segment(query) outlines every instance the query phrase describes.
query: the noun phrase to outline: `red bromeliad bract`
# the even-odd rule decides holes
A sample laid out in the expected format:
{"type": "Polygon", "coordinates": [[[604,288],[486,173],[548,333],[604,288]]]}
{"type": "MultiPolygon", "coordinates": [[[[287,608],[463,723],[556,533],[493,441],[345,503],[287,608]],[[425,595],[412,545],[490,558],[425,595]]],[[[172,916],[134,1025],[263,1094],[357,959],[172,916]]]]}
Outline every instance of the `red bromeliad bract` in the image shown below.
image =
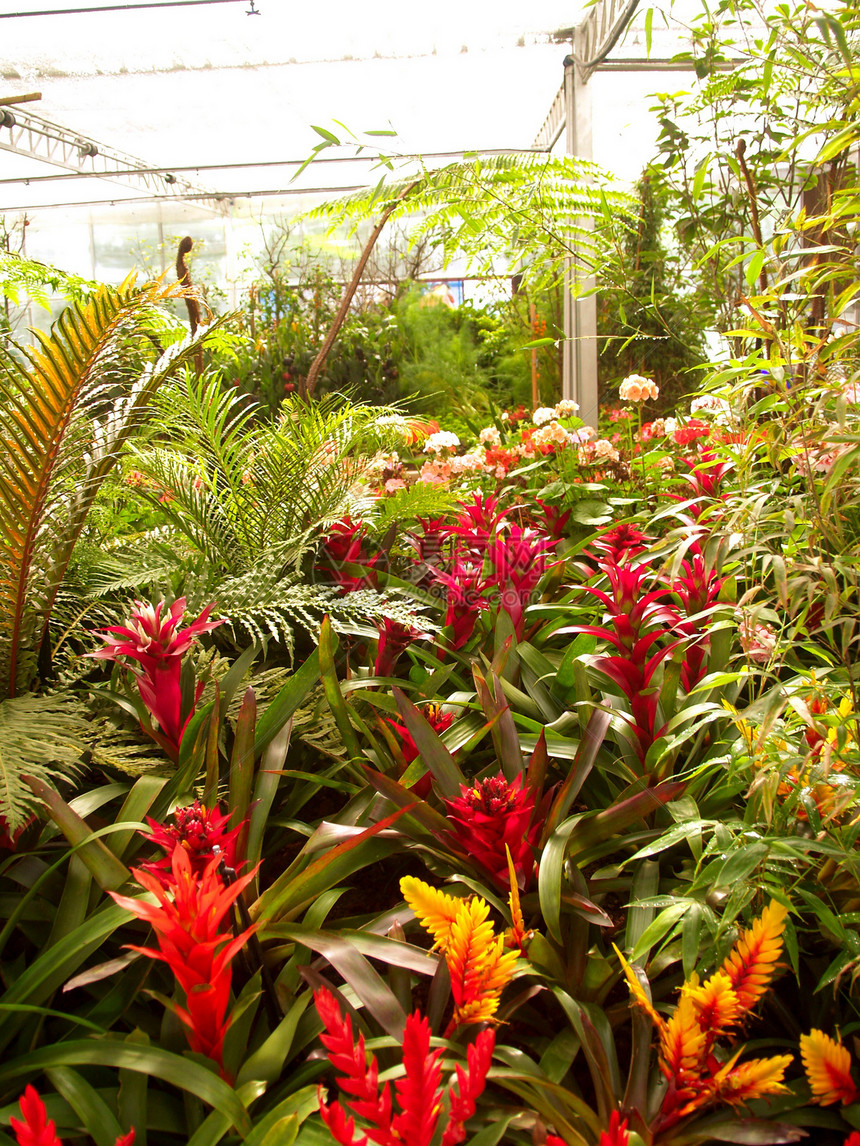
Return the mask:
{"type": "Polygon", "coordinates": [[[497,776],[477,781],[470,787],[461,786],[461,795],[453,800],[446,800],[448,818],[454,823],[454,835],[457,845],[491,872],[497,885],[502,888],[509,888],[509,875],[506,846],[509,850],[520,888],[526,891],[533,877],[535,865],[534,853],[540,833],[540,817],[535,817],[535,793],[523,787],[523,779],[521,775],[511,782],[500,772],[497,776]]]}
{"type": "Polygon", "coordinates": [[[187,851],[178,843],[171,854],[171,881],[168,889],[159,878],[139,869],[132,869],[132,873],[139,884],[157,899],[156,905],[110,892],[116,903],[153,926],[160,949],[135,946],[129,948],[167,963],[186,996],[186,1007],[175,1006],[176,1013],[186,1028],[191,1049],[213,1059],[225,1074],[222,1057],[224,1037],[230,1024],[227,1014],[231,985],[231,962],[254,928],[249,928],[236,936],[224,921],[235,901],[254,876],[257,868],[225,886],[219,874],[220,856],[213,856],[198,879],[187,851]]]}
{"type": "MultiPolygon", "coordinates": [[[[10,1127],[15,1134],[18,1146],[62,1146],[62,1142],[57,1136],[54,1122],[47,1119],[47,1113],[43,1101],[33,1086],[28,1085],[20,1099],[19,1104],[23,1121],[14,1117],[10,1117],[10,1127]]],[[[126,1134],[119,1136],[116,1140],[115,1146],[133,1146],[135,1132],[133,1128],[126,1134]]]]}
{"type": "Polygon", "coordinates": [[[127,627],[119,626],[104,630],[105,647],[89,655],[97,659],[116,660],[123,657],[135,662],[138,667],[128,666],[134,675],[140,695],[147,709],[158,724],[161,735],[174,751],[178,752],[181,739],[204,687],[202,682],[198,682],[190,711],[182,712],[181,670],[183,657],[200,635],[221,625],[224,620],[208,621],[215,603],[211,604],[191,624],[182,629],[177,628],[185,614],[186,598],[178,598],[168,609],[163,600],[154,606],[146,602],[136,601],[127,627]]]}

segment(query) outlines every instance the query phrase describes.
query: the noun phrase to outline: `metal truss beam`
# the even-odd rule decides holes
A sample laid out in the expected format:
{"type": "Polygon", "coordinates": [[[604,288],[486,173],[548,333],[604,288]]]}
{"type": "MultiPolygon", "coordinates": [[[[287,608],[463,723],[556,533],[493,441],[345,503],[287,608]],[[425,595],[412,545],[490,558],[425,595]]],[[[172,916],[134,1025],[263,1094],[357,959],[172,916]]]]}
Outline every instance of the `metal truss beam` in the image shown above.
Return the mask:
{"type": "Polygon", "coordinates": [[[152,165],[31,113],[0,107],[0,149],[69,170],[133,187],[166,200],[194,195],[197,202],[219,214],[229,213],[229,200],[170,173],[153,171],[152,165]]]}

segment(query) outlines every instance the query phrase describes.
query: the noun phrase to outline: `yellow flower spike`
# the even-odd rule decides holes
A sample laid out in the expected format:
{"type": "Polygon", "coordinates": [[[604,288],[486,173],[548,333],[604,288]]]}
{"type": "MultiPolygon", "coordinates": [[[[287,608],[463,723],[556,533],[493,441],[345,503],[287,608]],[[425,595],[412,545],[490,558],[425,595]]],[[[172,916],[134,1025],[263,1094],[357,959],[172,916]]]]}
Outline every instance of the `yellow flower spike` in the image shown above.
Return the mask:
{"type": "Polygon", "coordinates": [[[666,1024],[662,1016],[657,1012],[630,964],[627,961],[617,946],[613,943],[613,948],[621,964],[624,975],[633,1000],[651,1019],[662,1034],[666,1024]]]}
{"type": "Polygon", "coordinates": [[[693,1003],[700,1029],[713,1041],[717,1036],[730,1030],[739,1020],[741,1013],[741,1004],[728,976],[724,971],[718,971],[703,984],[694,983],[691,978],[683,989],[693,1003]]]}
{"type": "Polygon", "coordinates": [[[451,896],[414,877],[406,876],[401,879],[400,884],[401,893],[407,903],[421,923],[430,933],[434,940],[434,946],[444,950],[450,938],[451,928],[461,905],[464,901],[451,896]]]}
{"type": "Polygon", "coordinates": [[[516,951],[504,952],[504,937],[495,935],[492,925],[487,919],[489,908],[484,900],[477,898],[464,901],[453,924],[445,956],[448,965],[455,1008],[449,1030],[468,1023],[492,1021],[498,1008],[501,992],[511,979],[518,956],[516,951]]]}
{"type": "Polygon", "coordinates": [[[505,847],[507,860],[510,886],[509,905],[511,913],[512,927],[508,933],[509,939],[509,945],[514,946],[525,955],[525,945],[533,933],[526,931],[524,918],[522,912],[516,873],[510,849],[506,842],[505,847]]]}
{"type": "Polygon", "coordinates": [[[772,900],[752,926],[738,940],[734,949],[725,960],[722,969],[727,976],[743,1011],[750,1011],[767,989],[769,985],[782,950],[782,936],[788,911],[782,904],[772,900]]]}
{"type": "Polygon", "coordinates": [[[660,1068],[667,1078],[674,1081],[680,1091],[690,1080],[698,1079],[701,1075],[707,1051],[707,1039],[699,1025],[695,1007],[691,995],[682,993],[675,1010],[660,1032],[660,1068]]]}
{"type": "Polygon", "coordinates": [[[818,1104],[824,1106],[841,1101],[843,1105],[854,1102],[860,1097],[851,1075],[851,1056],[846,1047],[820,1030],[814,1028],[809,1034],[800,1036],[801,1056],[814,1101],[818,1104]]]}
{"type": "Polygon", "coordinates": [[[718,1100],[731,1105],[745,1104],[755,1099],[768,1095],[786,1093],[788,1089],[783,1082],[784,1072],[794,1059],[791,1054],[764,1059],[757,1059],[746,1061],[735,1067],[736,1056],[722,1067],[713,1077],[714,1095],[718,1100]]]}

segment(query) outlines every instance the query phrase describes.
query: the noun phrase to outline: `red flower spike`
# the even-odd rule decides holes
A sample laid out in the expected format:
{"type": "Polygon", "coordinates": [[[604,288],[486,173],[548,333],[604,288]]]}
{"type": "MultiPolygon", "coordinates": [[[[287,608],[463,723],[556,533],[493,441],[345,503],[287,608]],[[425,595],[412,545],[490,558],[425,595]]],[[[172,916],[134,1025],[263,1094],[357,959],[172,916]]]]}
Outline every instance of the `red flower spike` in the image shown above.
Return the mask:
{"type": "Polygon", "coordinates": [[[214,855],[222,855],[227,868],[236,868],[236,840],[242,829],[243,823],[229,830],[225,830],[231,818],[230,813],[220,813],[217,808],[206,808],[195,799],[193,804],[183,808],[176,808],[173,813],[174,825],[166,826],[146,817],[152,832],[144,837],[165,850],[166,854],[161,860],[143,864],[142,869],[162,878],[162,883],[169,884],[172,879],[172,863],[171,858],[174,848],[178,845],[185,849],[189,856],[194,874],[199,878],[214,855]]]}
{"type": "Polygon", "coordinates": [[[449,1121],[443,1134],[441,1146],[456,1146],[465,1140],[465,1124],[475,1111],[476,1101],[484,1090],[495,1044],[495,1032],[491,1029],[485,1029],[479,1033],[474,1043],[467,1048],[467,1071],[458,1065],[456,1069],[457,1079],[457,1091],[452,1087],[450,1091],[450,1108],[449,1121]]]}
{"type": "MultiPolygon", "coordinates": [[[[18,1146],[62,1146],[62,1141],[57,1137],[54,1121],[47,1121],[47,1112],[42,1100],[33,1086],[28,1085],[19,1101],[23,1121],[10,1117],[10,1127],[15,1134],[18,1146]]],[[[133,1146],[135,1134],[133,1127],[127,1134],[117,1138],[114,1146],[133,1146]]]]}
{"type": "MultiPolygon", "coordinates": [[[[354,1120],[337,1100],[326,1106],[319,1091],[320,1110],[324,1123],[340,1146],[365,1146],[369,1141],[381,1146],[429,1146],[436,1132],[443,1096],[440,1086],[442,1049],[430,1050],[430,1022],[417,1012],[407,1017],[404,1030],[403,1061],[406,1075],[394,1084],[399,1110],[393,1115],[388,1083],[379,1092],[377,1063],[373,1055],[367,1060],[362,1035],[354,1042],[351,1019],[343,1017],[332,994],[323,988],[314,994],[317,1010],[327,1031],[321,1037],[333,1068],[342,1073],[337,1081],[352,1112],[369,1123],[365,1137],[358,1139],[354,1120]]],[[[449,1096],[451,1113],[440,1146],[456,1146],[465,1139],[464,1121],[474,1113],[475,1102],[483,1090],[495,1043],[494,1032],[484,1031],[467,1051],[467,1070],[457,1067],[457,1091],[452,1087],[449,1096]]]]}
{"type": "Polygon", "coordinates": [[[541,578],[548,567],[547,555],[555,550],[552,539],[544,534],[512,526],[506,535],[496,535],[488,546],[487,554],[491,571],[488,580],[498,588],[500,596],[500,606],[510,615],[518,641],[523,637],[525,625],[524,613],[541,578]]]}
{"type": "Polygon", "coordinates": [[[406,626],[395,620],[386,617],[382,622],[377,624],[378,634],[378,646],[373,668],[373,676],[382,677],[391,676],[401,655],[411,644],[427,635],[414,628],[406,626]]]}
{"type": "Polygon", "coordinates": [[[404,1033],[403,1052],[404,1077],[396,1081],[395,1088],[401,1112],[393,1119],[393,1128],[398,1140],[411,1146],[429,1146],[435,1132],[441,1105],[440,1087],[442,1050],[430,1051],[430,1025],[427,1017],[421,1017],[417,1012],[407,1017],[404,1033]]]}
{"type": "Polygon", "coordinates": [[[844,1146],[860,1146],[860,1131],[855,1130],[845,1139],[844,1146]]]}
{"type": "Polygon", "coordinates": [[[63,1146],[57,1136],[54,1121],[47,1121],[47,1113],[43,1102],[33,1086],[29,1084],[19,1102],[23,1121],[10,1117],[10,1125],[17,1138],[18,1146],[63,1146]]]}
{"type": "Polygon", "coordinates": [[[157,899],[156,905],[110,892],[115,902],[152,926],[156,934],[158,949],[130,946],[134,950],[168,964],[186,996],[186,1007],[175,1006],[175,1012],[186,1027],[190,1048],[211,1058],[221,1067],[222,1077],[226,1078],[222,1059],[224,1038],[231,1022],[227,1016],[231,984],[231,963],[253,929],[249,928],[237,936],[223,923],[234,902],[256,874],[257,867],[225,887],[218,873],[221,859],[217,856],[210,860],[200,878],[196,877],[187,851],[178,843],[171,854],[170,900],[167,887],[161,879],[143,870],[132,869],[132,873],[139,884],[157,899]]]}
{"type": "Polygon", "coordinates": [[[375,566],[382,560],[383,552],[370,553],[366,547],[367,530],[363,522],[355,523],[347,516],[335,523],[323,543],[322,552],[330,564],[322,568],[340,588],[342,594],[365,588],[378,588],[378,574],[375,566]],[[362,574],[354,574],[343,569],[344,565],[359,565],[367,570],[362,574]]]}
{"type": "Polygon", "coordinates": [[[598,1146],[628,1146],[629,1140],[629,1134],[627,1128],[628,1123],[626,1119],[622,1120],[618,1111],[613,1111],[610,1120],[609,1126],[607,1130],[602,1132],[599,1141],[598,1146]]]}
{"type": "Polygon", "coordinates": [[[134,675],[141,698],[158,726],[166,746],[178,754],[181,738],[191,718],[204,685],[199,681],[190,711],[182,712],[181,670],[183,657],[201,634],[213,630],[225,622],[207,620],[215,604],[210,604],[191,624],[180,630],[179,625],[184,616],[186,600],[183,596],[166,609],[164,600],[154,605],[136,600],[128,627],[111,627],[98,634],[106,643],[104,648],[88,655],[97,659],[116,660],[129,657],[139,667],[127,666],[134,675]]]}

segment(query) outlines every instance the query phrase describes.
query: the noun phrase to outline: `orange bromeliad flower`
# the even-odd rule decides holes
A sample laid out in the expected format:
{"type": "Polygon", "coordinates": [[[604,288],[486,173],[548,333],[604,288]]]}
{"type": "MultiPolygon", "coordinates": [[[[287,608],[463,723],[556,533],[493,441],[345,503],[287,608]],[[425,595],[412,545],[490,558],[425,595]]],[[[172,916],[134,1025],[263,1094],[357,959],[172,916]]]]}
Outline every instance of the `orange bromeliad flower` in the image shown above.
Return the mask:
{"type": "Polygon", "coordinates": [[[748,931],[744,932],[721,968],[701,984],[694,974],[682,985],[679,1001],[668,1021],[657,1013],[636,974],[616,948],[634,1002],[651,1017],[659,1034],[659,1066],[668,1084],[659,1119],[659,1129],[665,1129],[710,1104],[721,1102],[736,1107],[763,1096],[785,1092],[783,1073],[792,1060],[791,1054],[738,1063],[742,1048],[725,1062],[713,1046],[719,1036],[731,1034],[766,990],[782,949],[782,937],[787,910],[773,900],[748,931]]]}
{"type": "Polygon", "coordinates": [[[814,1029],[807,1035],[802,1035],[800,1039],[801,1055],[814,1103],[824,1106],[840,1102],[844,1105],[857,1101],[860,1096],[851,1074],[851,1057],[847,1048],[820,1030],[814,1029]]]}
{"type": "Polygon", "coordinates": [[[767,990],[782,948],[782,936],[788,911],[782,904],[773,899],[760,916],[736,943],[735,948],[726,959],[722,969],[729,978],[742,1010],[749,1011],[767,990]]]}
{"type": "Polygon", "coordinates": [[[495,934],[492,924],[488,921],[489,907],[482,898],[455,899],[412,877],[404,877],[401,881],[401,892],[421,923],[434,936],[435,944],[445,956],[450,975],[454,1012],[446,1032],[446,1036],[462,1024],[493,1022],[502,991],[512,977],[518,951],[504,952],[504,937],[495,934]]]}

